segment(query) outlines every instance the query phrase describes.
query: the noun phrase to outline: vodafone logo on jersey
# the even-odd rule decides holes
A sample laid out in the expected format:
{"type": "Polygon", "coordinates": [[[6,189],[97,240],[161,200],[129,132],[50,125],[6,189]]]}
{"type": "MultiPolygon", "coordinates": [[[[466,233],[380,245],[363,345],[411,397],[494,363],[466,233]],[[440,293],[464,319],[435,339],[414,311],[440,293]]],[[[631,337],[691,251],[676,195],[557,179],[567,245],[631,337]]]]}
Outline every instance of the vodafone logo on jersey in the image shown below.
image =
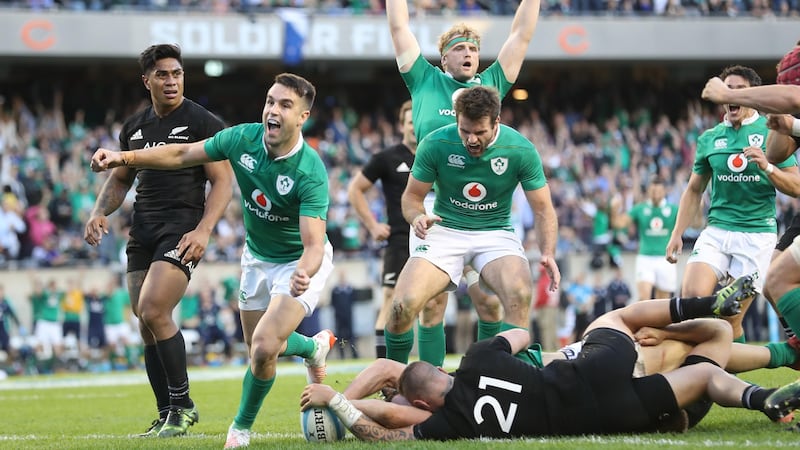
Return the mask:
{"type": "Polygon", "coordinates": [[[251,197],[258,207],[268,212],[272,207],[272,203],[263,192],[258,189],[256,189],[252,192],[251,197]]]}
{"type": "Polygon", "coordinates": [[[730,171],[735,173],[739,173],[743,172],[746,168],[748,164],[747,158],[742,153],[728,155],[727,164],[730,171]]]}
{"type": "Polygon", "coordinates": [[[478,202],[482,200],[486,197],[487,193],[486,189],[481,183],[475,182],[471,182],[466,184],[462,190],[462,193],[467,200],[474,202],[478,202]]]}

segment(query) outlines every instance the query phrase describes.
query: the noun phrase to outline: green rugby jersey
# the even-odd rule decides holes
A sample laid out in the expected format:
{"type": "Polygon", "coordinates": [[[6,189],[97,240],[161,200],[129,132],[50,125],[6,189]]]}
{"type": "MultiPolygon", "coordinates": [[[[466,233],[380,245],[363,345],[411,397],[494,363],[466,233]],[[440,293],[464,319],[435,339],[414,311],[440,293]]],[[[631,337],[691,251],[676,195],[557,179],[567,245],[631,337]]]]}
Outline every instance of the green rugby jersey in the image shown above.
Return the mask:
{"type": "Polygon", "coordinates": [[[411,174],[419,181],[437,184],[437,194],[433,212],[442,218],[441,226],[462,230],[513,230],[510,217],[513,193],[518,183],[527,191],[539,189],[547,185],[540,157],[534,145],[517,131],[505,125],[501,125],[497,136],[484,153],[478,158],[473,157],[467,152],[458,133],[457,124],[452,124],[434,131],[419,144],[411,174]]]}
{"type": "Polygon", "coordinates": [[[248,248],[258,260],[276,263],[287,263],[299,259],[303,251],[299,227],[299,216],[317,217],[326,220],[329,201],[328,177],[325,166],[315,150],[301,138],[295,148],[287,155],[274,159],[269,156],[264,141],[264,126],[260,123],[249,123],[234,126],[221,131],[205,142],[205,152],[214,160],[229,159],[241,192],[241,200],[248,248]]]}
{"type": "Polygon", "coordinates": [[[445,125],[455,123],[454,99],[460,90],[478,85],[493,87],[498,90],[500,98],[504,98],[512,85],[505,77],[501,65],[496,61],[485,70],[466,82],[457,81],[439,68],[434,66],[420,55],[409,70],[401,75],[411,95],[412,101],[412,117],[416,138],[420,141],[431,132],[445,125]]]}
{"type": "Polygon", "coordinates": [[[636,224],[639,241],[639,254],[650,256],[664,256],[669,239],[676,222],[678,207],[663,200],[659,205],[653,205],[652,201],[648,200],[637,204],[632,208],[628,214],[631,218],[632,222],[636,224]]]}
{"type": "MultiPolygon", "coordinates": [[[[744,120],[738,131],[726,120],[698,136],[693,172],[702,175],[711,174],[710,187],[711,202],[708,217],[708,225],[731,231],[758,232],[777,232],[775,198],[777,192],[765,173],[754,163],[749,163],[742,152],[745,147],[758,147],[765,151],[767,132],[766,119],[755,113],[752,117],[744,120]]],[[[792,156],[776,166],[782,168],[797,164],[796,157],[792,156]]]]}

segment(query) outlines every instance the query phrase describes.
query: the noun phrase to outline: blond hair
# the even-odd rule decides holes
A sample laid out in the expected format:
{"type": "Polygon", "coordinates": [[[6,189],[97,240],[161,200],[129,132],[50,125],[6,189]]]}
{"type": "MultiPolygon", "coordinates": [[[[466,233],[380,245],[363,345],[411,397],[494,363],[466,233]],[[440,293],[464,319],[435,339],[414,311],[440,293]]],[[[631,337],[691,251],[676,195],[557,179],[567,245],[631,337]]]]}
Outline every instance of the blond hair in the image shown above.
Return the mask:
{"type": "Polygon", "coordinates": [[[475,30],[464,23],[461,23],[453,26],[439,37],[438,48],[441,56],[443,55],[448,44],[455,39],[460,37],[474,40],[480,49],[480,36],[475,30]]]}

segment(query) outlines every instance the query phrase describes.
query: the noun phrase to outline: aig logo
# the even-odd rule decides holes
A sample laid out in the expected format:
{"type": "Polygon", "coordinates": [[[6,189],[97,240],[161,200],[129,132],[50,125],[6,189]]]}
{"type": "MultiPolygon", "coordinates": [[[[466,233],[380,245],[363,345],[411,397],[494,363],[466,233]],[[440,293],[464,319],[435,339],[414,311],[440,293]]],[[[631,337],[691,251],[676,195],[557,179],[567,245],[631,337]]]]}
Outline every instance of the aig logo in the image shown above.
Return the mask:
{"type": "Polygon", "coordinates": [[[242,154],[239,159],[238,163],[250,172],[252,172],[255,168],[256,160],[251,156],[247,154],[242,154]]]}
{"type": "Polygon", "coordinates": [[[456,154],[450,154],[448,157],[448,166],[459,168],[464,168],[465,164],[465,156],[456,154]]]}
{"type": "Polygon", "coordinates": [[[747,158],[741,153],[729,155],[727,162],[727,166],[730,171],[736,173],[740,173],[745,170],[748,164],[747,158]]]}

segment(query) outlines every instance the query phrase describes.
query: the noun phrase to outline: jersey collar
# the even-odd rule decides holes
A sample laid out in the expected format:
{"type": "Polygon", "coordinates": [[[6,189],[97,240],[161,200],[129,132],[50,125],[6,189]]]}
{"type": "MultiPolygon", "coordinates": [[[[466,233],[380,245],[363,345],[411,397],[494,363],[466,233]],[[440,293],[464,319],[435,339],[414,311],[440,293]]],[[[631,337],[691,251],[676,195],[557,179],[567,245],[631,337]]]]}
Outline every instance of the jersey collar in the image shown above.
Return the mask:
{"type": "MultiPolygon", "coordinates": [[[[481,84],[481,80],[477,75],[475,76],[474,76],[468,80],[467,80],[462,83],[469,84],[481,84]]],[[[446,71],[443,71],[444,74],[450,78],[455,80],[452,74],[446,71]]]]}
{"type": "MultiPolygon", "coordinates": [[[[299,152],[302,147],[304,141],[303,136],[301,131],[298,138],[298,142],[295,145],[287,154],[274,158],[273,162],[289,158],[299,152]]],[[[266,146],[265,140],[266,136],[262,137],[262,145],[268,156],[269,152],[266,146]]]]}
{"type": "MultiPolygon", "coordinates": [[[[741,125],[749,125],[753,123],[760,117],[758,112],[754,111],[752,115],[749,117],[743,120],[742,121],[741,125]]],[[[733,126],[731,122],[727,119],[727,114],[726,114],[724,119],[723,124],[728,127],[732,127],[733,126]]]]}

